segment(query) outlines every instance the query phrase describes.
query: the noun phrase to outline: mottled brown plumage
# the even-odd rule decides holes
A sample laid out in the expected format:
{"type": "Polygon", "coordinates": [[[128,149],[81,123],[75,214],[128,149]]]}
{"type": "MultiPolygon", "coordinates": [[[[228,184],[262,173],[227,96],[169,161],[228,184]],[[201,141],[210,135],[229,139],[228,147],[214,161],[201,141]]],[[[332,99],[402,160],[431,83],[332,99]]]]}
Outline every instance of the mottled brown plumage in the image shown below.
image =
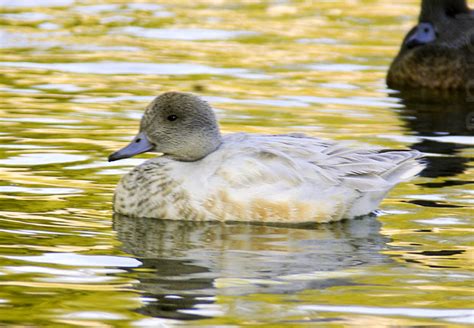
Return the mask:
{"type": "Polygon", "coordinates": [[[392,63],[387,76],[387,84],[393,88],[403,88],[418,87],[444,89],[469,89],[470,83],[474,86],[474,13],[469,9],[465,0],[423,0],[418,24],[408,33],[403,42],[399,53],[392,63]]]}

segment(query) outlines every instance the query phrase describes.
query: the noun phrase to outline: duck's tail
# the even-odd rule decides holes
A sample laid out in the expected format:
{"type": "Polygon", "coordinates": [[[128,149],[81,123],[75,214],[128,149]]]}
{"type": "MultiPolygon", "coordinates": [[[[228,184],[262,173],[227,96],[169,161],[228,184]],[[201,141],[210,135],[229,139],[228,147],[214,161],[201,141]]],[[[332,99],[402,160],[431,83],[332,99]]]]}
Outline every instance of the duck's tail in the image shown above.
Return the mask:
{"type": "Polygon", "coordinates": [[[394,164],[391,168],[380,175],[389,183],[394,185],[402,181],[406,181],[412,178],[421,172],[426,166],[426,164],[421,153],[415,150],[383,150],[379,153],[394,164]]]}
{"type": "Polygon", "coordinates": [[[384,165],[379,165],[385,169],[379,171],[378,176],[382,181],[375,181],[372,174],[371,183],[361,184],[361,181],[367,182],[367,179],[358,179],[353,182],[357,182],[356,186],[361,192],[361,197],[355,202],[350,210],[346,215],[348,217],[354,217],[364,215],[374,211],[382,200],[391,189],[400,182],[409,180],[421,172],[425,167],[422,154],[415,150],[382,150],[377,153],[376,157],[378,161],[384,163],[384,165]]]}

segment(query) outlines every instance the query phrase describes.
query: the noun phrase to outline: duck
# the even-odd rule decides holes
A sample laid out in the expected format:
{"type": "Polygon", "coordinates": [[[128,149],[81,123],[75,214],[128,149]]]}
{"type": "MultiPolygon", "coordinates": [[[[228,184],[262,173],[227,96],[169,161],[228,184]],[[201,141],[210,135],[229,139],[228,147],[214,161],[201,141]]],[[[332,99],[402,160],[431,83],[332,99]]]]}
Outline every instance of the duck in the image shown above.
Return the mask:
{"type": "Polygon", "coordinates": [[[111,154],[107,160],[115,161],[146,152],[158,152],[158,156],[142,163],[121,178],[115,190],[113,204],[114,212],[128,217],[202,221],[274,223],[292,224],[329,222],[363,216],[373,212],[384,197],[394,186],[417,175],[424,168],[419,151],[409,150],[387,150],[369,147],[354,147],[345,143],[315,138],[298,133],[275,135],[244,133],[221,134],[214,111],[207,102],[194,94],[173,91],[161,94],[147,106],[141,119],[138,133],[127,146],[111,154]]]}
{"type": "Polygon", "coordinates": [[[474,76],[474,37],[472,31],[474,31],[474,11],[470,9],[466,0],[422,0],[418,24],[409,31],[403,41],[399,52],[391,64],[386,79],[388,86],[393,89],[420,88],[447,90],[469,90],[470,82],[474,76]]]}

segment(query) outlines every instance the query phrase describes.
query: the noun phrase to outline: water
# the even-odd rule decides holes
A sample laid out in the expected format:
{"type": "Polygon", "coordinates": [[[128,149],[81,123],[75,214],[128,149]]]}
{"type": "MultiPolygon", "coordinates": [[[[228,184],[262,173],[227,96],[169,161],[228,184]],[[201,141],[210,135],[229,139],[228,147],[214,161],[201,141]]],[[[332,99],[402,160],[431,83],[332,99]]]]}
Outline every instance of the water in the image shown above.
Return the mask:
{"type": "Polygon", "coordinates": [[[473,203],[473,104],[467,94],[405,93],[387,89],[383,78],[405,32],[411,27],[418,13],[418,0],[394,4],[373,0],[370,5],[357,1],[166,1],[154,2],[70,0],[2,0],[0,12],[0,104],[0,323],[6,325],[100,326],[217,325],[230,327],[248,324],[327,326],[354,325],[404,326],[435,325],[463,326],[473,323],[472,225],[473,203]],[[192,91],[206,98],[215,107],[224,132],[245,131],[263,133],[303,132],[319,137],[381,145],[390,148],[415,148],[427,153],[429,168],[413,181],[399,185],[382,204],[379,216],[327,225],[297,227],[134,220],[111,213],[112,194],[119,177],[151,155],[107,164],[106,157],[133,137],[145,104],[161,92],[169,90],[192,91]]]}

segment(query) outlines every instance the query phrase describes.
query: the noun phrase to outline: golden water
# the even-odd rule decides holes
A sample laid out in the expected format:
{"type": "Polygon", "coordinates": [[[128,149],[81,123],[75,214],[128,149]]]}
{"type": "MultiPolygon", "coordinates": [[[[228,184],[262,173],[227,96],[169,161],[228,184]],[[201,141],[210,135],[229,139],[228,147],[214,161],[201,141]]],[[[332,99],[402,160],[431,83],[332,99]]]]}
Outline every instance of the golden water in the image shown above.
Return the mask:
{"type": "Polygon", "coordinates": [[[385,88],[384,75],[406,31],[415,23],[419,1],[406,0],[391,4],[387,1],[231,1],[219,0],[142,2],[117,0],[0,0],[0,324],[27,326],[156,326],[160,324],[219,325],[327,326],[358,325],[398,326],[435,325],[462,326],[473,322],[473,249],[472,245],[473,179],[472,116],[474,105],[466,95],[406,94],[385,88]],[[132,220],[111,215],[112,192],[120,176],[148,156],[107,164],[106,155],[125,145],[135,132],[144,106],[153,96],[168,90],[192,91],[206,98],[216,109],[224,132],[242,131],[262,133],[304,132],[317,137],[351,140],[393,148],[413,148],[428,152],[430,166],[421,176],[396,188],[383,202],[379,217],[314,227],[277,227],[132,220]]]}

